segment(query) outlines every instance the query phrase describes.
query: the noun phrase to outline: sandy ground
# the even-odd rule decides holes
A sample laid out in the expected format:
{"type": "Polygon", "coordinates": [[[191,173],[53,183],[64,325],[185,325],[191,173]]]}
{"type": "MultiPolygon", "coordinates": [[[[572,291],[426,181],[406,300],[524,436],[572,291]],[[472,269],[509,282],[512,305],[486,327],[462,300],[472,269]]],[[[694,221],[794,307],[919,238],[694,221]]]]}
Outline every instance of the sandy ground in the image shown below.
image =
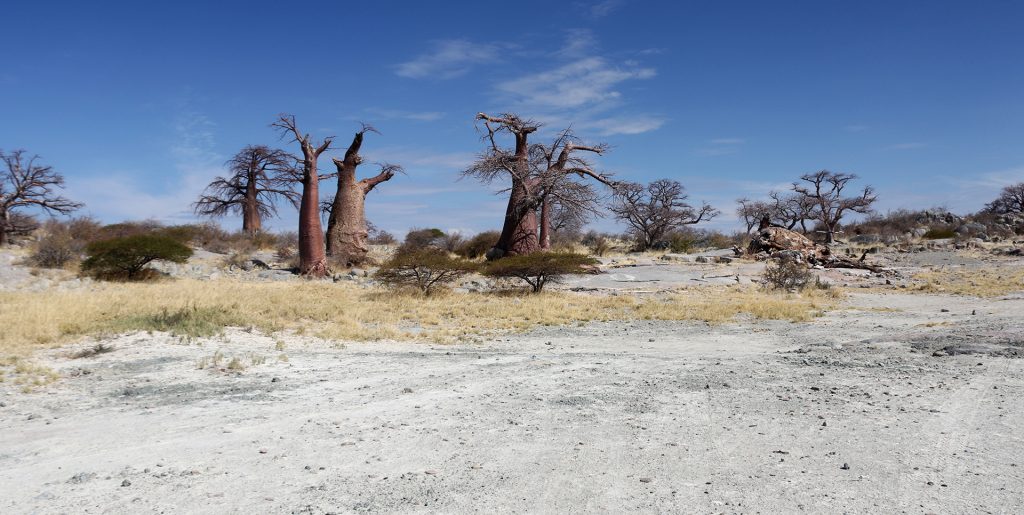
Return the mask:
{"type": "Polygon", "coordinates": [[[473,344],[372,343],[339,345],[312,339],[267,337],[235,330],[220,338],[187,343],[159,334],[129,334],[106,342],[113,351],[75,360],[69,355],[95,341],[40,354],[39,361],[62,372],[60,382],[31,395],[0,384],[0,513],[283,513],[412,512],[549,513],[600,512],[764,513],[799,512],[1019,513],[1024,503],[1024,361],[1014,357],[1024,348],[1024,295],[989,300],[904,294],[856,293],[843,308],[807,324],[744,321],[711,327],[698,323],[624,322],[542,330],[473,344]],[[247,366],[240,372],[225,368],[233,356],[247,366]]]}

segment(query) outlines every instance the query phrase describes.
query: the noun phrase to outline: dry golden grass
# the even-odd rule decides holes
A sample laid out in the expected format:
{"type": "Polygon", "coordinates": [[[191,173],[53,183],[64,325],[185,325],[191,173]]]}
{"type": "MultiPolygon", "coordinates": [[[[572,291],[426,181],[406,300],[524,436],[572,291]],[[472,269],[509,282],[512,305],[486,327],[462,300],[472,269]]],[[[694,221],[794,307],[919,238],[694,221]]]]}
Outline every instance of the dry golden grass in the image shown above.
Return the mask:
{"type": "Polygon", "coordinates": [[[268,333],[287,330],[336,340],[419,339],[444,342],[504,331],[522,331],[540,325],[561,325],[593,321],[626,320],[697,320],[712,323],[726,323],[742,312],[761,319],[806,321],[835,304],[835,293],[772,294],[759,289],[734,287],[690,289],[656,297],[582,295],[549,291],[540,295],[512,294],[445,294],[427,297],[325,282],[252,283],[231,280],[209,281],[178,280],[146,284],[103,283],[84,291],[1,292],[0,300],[0,352],[20,356],[42,346],[54,346],[77,338],[135,331],[167,331],[186,337],[214,335],[227,326],[252,327],[268,333]]]}
{"type": "Polygon", "coordinates": [[[1000,268],[966,270],[958,268],[924,272],[914,275],[914,279],[920,282],[913,290],[930,293],[941,293],[982,297],[996,297],[1019,291],[1024,291],[1024,268],[1000,268]]]}

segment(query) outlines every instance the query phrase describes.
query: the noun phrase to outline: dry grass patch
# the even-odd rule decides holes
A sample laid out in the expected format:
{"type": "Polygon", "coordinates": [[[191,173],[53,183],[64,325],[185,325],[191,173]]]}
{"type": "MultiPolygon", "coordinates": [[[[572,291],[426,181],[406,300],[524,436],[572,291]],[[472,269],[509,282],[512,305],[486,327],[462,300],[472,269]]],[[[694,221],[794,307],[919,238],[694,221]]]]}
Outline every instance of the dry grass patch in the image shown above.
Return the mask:
{"type": "Polygon", "coordinates": [[[921,283],[914,287],[913,291],[932,293],[942,293],[983,297],[997,297],[1024,290],[1024,268],[992,268],[990,269],[948,269],[918,273],[912,277],[921,283]]]}
{"type": "Polygon", "coordinates": [[[325,282],[281,283],[250,283],[230,280],[214,281],[183,280],[148,284],[104,283],[83,291],[1,292],[0,302],[0,349],[6,354],[23,354],[41,346],[52,346],[85,336],[98,336],[136,331],[165,331],[186,338],[219,335],[225,327],[250,327],[269,333],[285,330],[339,340],[416,339],[447,342],[503,331],[521,331],[542,325],[552,326],[595,321],[646,319],[651,320],[698,320],[713,323],[726,323],[742,312],[761,319],[807,321],[835,304],[834,292],[770,293],[754,288],[729,287],[692,289],[654,297],[584,295],[549,291],[540,295],[512,294],[450,294],[427,297],[325,282]]]}

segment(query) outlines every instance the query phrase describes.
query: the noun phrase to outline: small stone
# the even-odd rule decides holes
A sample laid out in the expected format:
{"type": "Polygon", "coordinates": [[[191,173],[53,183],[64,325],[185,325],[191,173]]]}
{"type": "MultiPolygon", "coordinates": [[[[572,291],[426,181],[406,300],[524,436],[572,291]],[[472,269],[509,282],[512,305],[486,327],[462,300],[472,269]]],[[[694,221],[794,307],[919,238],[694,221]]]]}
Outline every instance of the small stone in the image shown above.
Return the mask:
{"type": "Polygon", "coordinates": [[[271,380],[272,383],[280,382],[280,378],[276,377],[273,377],[271,380]]]}
{"type": "Polygon", "coordinates": [[[652,478],[648,477],[643,477],[638,480],[642,483],[650,483],[654,480],[652,478]]]}
{"type": "Polygon", "coordinates": [[[405,394],[409,394],[414,393],[413,389],[408,387],[406,387],[402,389],[402,393],[405,394]]]}
{"type": "Polygon", "coordinates": [[[132,483],[127,479],[124,479],[121,484],[122,487],[127,487],[131,486],[132,483]]]}
{"type": "Polygon", "coordinates": [[[440,472],[434,469],[430,469],[423,472],[428,475],[436,475],[440,472]]]}
{"type": "Polygon", "coordinates": [[[940,312],[945,313],[951,312],[949,311],[951,310],[944,308],[940,309],[940,312]]]}
{"type": "Polygon", "coordinates": [[[827,427],[827,421],[823,421],[822,423],[822,427],[827,427]]]}
{"type": "Polygon", "coordinates": [[[260,454],[264,454],[268,453],[268,450],[264,448],[259,449],[259,451],[260,454]]]}
{"type": "Polygon", "coordinates": [[[844,463],[840,468],[842,470],[850,470],[850,465],[849,467],[848,463],[844,463]]]}

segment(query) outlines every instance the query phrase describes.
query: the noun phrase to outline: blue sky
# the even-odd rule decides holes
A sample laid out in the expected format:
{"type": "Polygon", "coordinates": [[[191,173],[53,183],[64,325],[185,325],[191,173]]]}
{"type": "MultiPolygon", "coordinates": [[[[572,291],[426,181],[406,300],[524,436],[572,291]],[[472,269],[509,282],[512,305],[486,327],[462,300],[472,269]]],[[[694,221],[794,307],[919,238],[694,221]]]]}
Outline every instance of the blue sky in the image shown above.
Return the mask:
{"type": "MultiPolygon", "coordinates": [[[[248,143],[287,146],[268,126],[279,112],[294,113],[303,129],[317,136],[336,135],[341,153],[361,121],[373,123],[383,134],[369,134],[363,150],[369,161],[402,163],[408,172],[372,192],[366,208],[371,221],[398,234],[413,225],[471,232],[500,226],[505,200],[486,187],[457,175],[482,147],[472,119],[476,112],[515,112],[542,120],[550,131],[572,124],[587,141],[610,143],[613,149],[599,164],[623,179],[641,181],[667,177],[683,181],[695,202],[707,200],[724,212],[710,227],[738,229],[733,212],[736,197],[758,198],[805,173],[823,168],[856,173],[879,190],[881,210],[945,205],[957,212],[976,211],[1006,184],[1024,180],[1024,8],[1021,2],[655,1],[607,0],[600,2],[216,2],[129,2],[16,2],[5,7],[0,43],[5,58],[0,73],[0,149],[28,148],[66,175],[69,195],[88,204],[84,211],[106,221],[154,218],[174,223],[191,220],[189,205],[230,155],[248,143]]],[[[293,229],[297,216],[287,207],[271,227],[293,229]]],[[[605,218],[595,226],[611,230],[616,225],[605,218]]]]}

